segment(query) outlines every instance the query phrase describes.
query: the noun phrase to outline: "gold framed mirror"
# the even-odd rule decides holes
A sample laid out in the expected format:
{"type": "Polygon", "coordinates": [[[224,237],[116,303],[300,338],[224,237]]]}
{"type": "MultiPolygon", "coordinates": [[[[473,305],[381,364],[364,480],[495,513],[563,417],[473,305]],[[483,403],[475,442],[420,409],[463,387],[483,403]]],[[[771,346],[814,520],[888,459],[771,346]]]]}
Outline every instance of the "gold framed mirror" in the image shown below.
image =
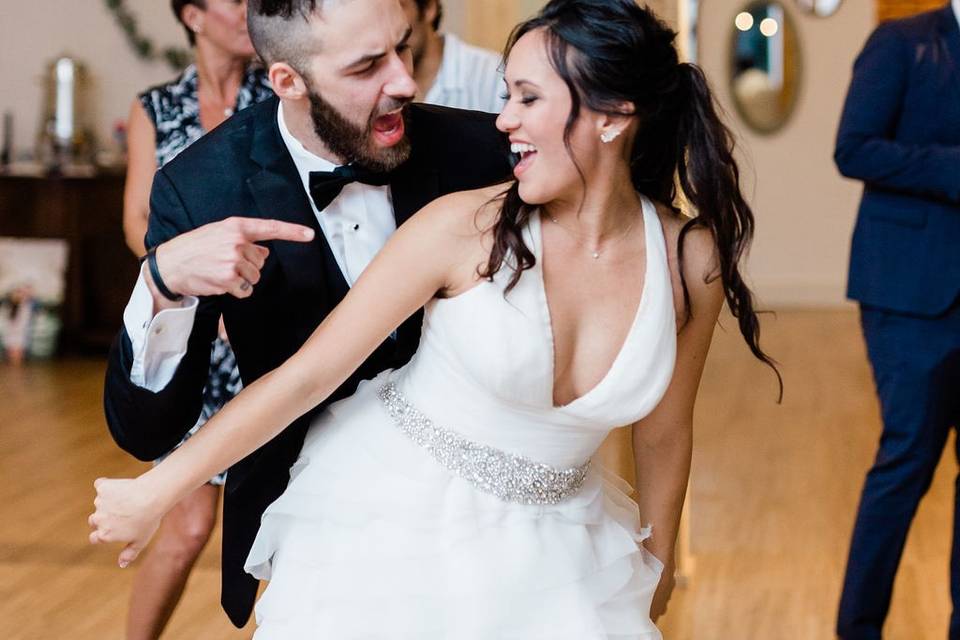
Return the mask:
{"type": "Polygon", "coordinates": [[[802,77],[802,65],[797,31],[790,17],[781,3],[775,0],[755,0],[744,6],[731,23],[730,68],[729,74],[732,98],[738,113],[751,129],[761,134],[770,134],[779,130],[789,121],[797,101],[802,77]]]}

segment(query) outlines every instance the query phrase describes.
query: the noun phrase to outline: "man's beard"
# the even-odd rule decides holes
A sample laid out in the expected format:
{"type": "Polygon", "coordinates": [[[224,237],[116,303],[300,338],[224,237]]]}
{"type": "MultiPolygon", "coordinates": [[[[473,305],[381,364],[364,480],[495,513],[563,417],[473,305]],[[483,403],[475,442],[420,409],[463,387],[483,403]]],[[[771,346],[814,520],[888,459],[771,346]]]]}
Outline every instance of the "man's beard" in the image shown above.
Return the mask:
{"type": "Polygon", "coordinates": [[[406,107],[409,101],[392,99],[388,105],[378,105],[364,126],[355,125],[311,88],[308,88],[308,96],[311,108],[311,117],[315,132],[331,152],[343,158],[346,163],[355,163],[376,172],[389,172],[398,167],[410,157],[411,145],[407,135],[410,125],[406,107]],[[375,148],[372,143],[373,123],[377,117],[401,107],[405,133],[401,141],[390,147],[375,148]]]}

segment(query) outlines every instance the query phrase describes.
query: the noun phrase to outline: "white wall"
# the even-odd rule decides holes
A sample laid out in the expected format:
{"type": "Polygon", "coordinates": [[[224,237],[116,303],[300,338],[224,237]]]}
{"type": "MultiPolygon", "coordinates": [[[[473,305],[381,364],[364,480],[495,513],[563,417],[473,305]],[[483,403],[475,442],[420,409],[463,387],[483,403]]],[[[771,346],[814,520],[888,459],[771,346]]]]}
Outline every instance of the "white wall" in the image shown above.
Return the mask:
{"type": "Polygon", "coordinates": [[[835,134],[854,59],[875,23],[874,4],[863,0],[845,0],[839,11],[830,18],[815,18],[798,11],[790,0],[782,2],[798,30],[804,75],[793,119],[780,131],[767,137],[754,134],[741,122],[732,104],[728,80],[729,47],[734,16],[748,3],[742,0],[701,0],[699,41],[700,61],[742,144],[746,190],[757,217],[757,234],[747,269],[762,303],[769,305],[843,305],[850,237],[861,190],[860,184],[840,177],[832,160],[835,134]]]}

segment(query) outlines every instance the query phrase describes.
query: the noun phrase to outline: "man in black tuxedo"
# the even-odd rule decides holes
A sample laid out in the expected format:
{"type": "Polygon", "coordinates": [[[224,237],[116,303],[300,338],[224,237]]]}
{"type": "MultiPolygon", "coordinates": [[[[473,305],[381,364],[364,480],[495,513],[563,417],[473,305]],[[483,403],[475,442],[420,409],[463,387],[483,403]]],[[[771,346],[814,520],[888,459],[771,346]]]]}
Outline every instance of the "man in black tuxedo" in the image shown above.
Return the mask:
{"type": "MultiPolygon", "coordinates": [[[[244,383],[249,384],[290,357],[337,304],[393,230],[424,205],[443,194],[492,184],[509,176],[509,157],[492,115],[409,104],[416,91],[407,39],[411,31],[396,0],[249,0],[248,24],[252,41],[267,65],[277,98],[242,111],[168,163],[155,176],[146,244],[150,251],[110,355],[105,388],[105,410],[111,434],[121,447],[142,460],[153,460],[173,448],[198,420],[211,347],[222,314],[244,383]]],[[[284,490],[307,428],[320,406],[288,427],[279,437],[229,469],[224,500],[222,605],[237,627],[248,621],[258,583],[242,570],[264,509],[284,490]]],[[[420,314],[400,327],[327,402],[349,396],[360,381],[406,362],[419,344],[420,314]]]]}

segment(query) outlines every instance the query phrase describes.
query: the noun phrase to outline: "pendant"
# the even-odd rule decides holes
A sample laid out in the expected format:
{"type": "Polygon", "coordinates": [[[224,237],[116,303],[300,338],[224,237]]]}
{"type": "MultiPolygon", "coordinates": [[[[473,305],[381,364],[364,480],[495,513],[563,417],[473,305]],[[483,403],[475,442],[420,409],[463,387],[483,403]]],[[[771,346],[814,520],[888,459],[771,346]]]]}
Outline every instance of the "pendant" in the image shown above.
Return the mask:
{"type": "Polygon", "coordinates": [[[598,259],[600,258],[600,254],[598,251],[594,251],[592,254],[593,259],[598,259]]]}

